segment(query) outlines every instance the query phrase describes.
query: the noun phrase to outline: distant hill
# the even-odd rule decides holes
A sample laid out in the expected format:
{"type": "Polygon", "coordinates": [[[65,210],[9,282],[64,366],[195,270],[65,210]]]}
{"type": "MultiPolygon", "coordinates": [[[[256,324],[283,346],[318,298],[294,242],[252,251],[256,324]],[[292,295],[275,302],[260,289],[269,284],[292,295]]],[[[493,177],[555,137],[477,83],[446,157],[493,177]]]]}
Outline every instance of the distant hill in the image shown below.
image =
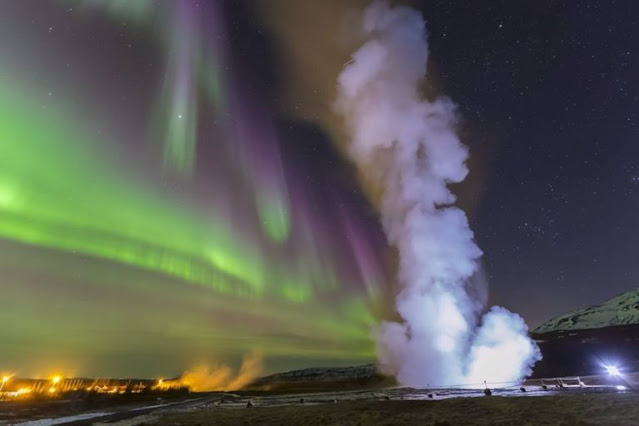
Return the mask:
{"type": "Polygon", "coordinates": [[[550,320],[533,330],[536,334],[562,330],[576,330],[600,328],[604,327],[624,325],[639,324],[639,288],[622,294],[611,299],[601,304],[582,309],[577,310],[550,320]]]}
{"type": "Polygon", "coordinates": [[[531,336],[539,345],[544,358],[534,367],[533,376],[540,377],[599,374],[605,373],[604,365],[613,364],[625,371],[639,371],[639,288],[619,295],[601,304],[578,310],[553,318],[532,331],[531,336]]]}
{"type": "Polygon", "coordinates": [[[376,364],[366,364],[366,365],[346,367],[316,367],[275,374],[258,379],[246,387],[245,390],[262,390],[288,392],[309,392],[340,389],[346,390],[355,389],[374,388],[394,384],[394,380],[378,373],[376,364]]]}

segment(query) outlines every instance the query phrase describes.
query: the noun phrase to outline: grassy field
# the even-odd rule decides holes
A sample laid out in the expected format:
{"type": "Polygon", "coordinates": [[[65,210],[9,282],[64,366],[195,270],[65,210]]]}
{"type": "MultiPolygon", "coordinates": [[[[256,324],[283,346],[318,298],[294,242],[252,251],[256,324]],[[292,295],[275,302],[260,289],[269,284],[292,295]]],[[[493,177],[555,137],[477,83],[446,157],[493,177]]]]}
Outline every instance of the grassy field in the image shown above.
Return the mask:
{"type": "Polygon", "coordinates": [[[639,426],[639,393],[620,393],[529,397],[499,397],[457,398],[435,401],[384,400],[348,401],[315,405],[301,404],[277,407],[232,408],[212,405],[192,411],[151,416],[127,424],[184,425],[395,425],[536,425],[596,425],[639,426]]]}

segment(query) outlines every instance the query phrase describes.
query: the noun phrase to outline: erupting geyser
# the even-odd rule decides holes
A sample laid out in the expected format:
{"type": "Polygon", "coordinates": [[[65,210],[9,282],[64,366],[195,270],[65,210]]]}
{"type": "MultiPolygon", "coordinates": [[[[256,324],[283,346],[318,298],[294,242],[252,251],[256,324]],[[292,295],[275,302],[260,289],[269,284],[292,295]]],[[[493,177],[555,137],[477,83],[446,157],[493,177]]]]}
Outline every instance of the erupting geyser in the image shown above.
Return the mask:
{"type": "Polygon", "coordinates": [[[428,52],[424,20],[418,11],[407,7],[390,7],[386,2],[374,2],[364,13],[361,27],[368,38],[339,76],[336,110],[344,116],[350,138],[348,151],[364,179],[381,194],[379,204],[383,225],[389,242],[397,248],[400,256],[398,278],[401,288],[396,300],[396,308],[403,321],[382,323],[378,331],[378,356],[383,369],[392,374],[403,384],[413,386],[440,385],[479,385],[485,380],[489,382],[516,381],[527,375],[540,354],[536,345],[527,337],[527,328],[520,316],[495,306],[481,318],[485,303],[477,295],[476,280],[471,279],[478,271],[481,252],[475,243],[464,212],[453,205],[455,198],[446,185],[461,182],[468,172],[465,162],[469,153],[455,133],[455,106],[449,99],[439,98],[431,102],[421,97],[420,86],[425,77],[428,52]]]}

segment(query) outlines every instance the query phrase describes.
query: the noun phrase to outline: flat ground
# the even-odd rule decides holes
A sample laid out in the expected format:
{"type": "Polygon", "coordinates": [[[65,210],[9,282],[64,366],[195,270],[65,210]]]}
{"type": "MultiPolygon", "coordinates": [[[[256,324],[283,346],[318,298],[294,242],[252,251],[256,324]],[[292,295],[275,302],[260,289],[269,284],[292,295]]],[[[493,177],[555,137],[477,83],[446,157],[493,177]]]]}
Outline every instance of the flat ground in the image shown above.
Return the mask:
{"type": "Polygon", "coordinates": [[[623,393],[579,394],[529,397],[531,396],[456,398],[437,400],[375,400],[341,401],[334,403],[288,405],[284,406],[257,406],[253,408],[217,406],[213,404],[187,412],[177,412],[152,415],[128,424],[181,425],[365,425],[521,425],[596,425],[639,426],[639,393],[623,393]]]}

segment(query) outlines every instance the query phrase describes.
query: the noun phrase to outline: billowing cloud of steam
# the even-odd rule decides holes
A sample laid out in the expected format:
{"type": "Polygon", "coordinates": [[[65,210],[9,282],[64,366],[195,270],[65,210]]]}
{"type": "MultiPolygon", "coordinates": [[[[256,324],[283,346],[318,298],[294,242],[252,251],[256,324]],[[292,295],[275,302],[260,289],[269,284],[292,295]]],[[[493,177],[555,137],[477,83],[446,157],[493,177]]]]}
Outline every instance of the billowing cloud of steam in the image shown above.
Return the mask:
{"type": "Polygon", "coordinates": [[[469,151],[460,141],[455,130],[455,106],[447,97],[429,101],[419,94],[425,77],[428,53],[424,21],[419,11],[406,7],[392,7],[378,0],[365,10],[361,26],[368,40],[352,55],[352,59],[339,75],[336,111],[344,117],[350,139],[348,151],[364,180],[383,191],[379,207],[387,238],[398,250],[400,258],[398,280],[402,289],[396,299],[396,308],[403,322],[382,322],[378,337],[378,354],[382,367],[404,384],[414,386],[466,384],[518,380],[530,372],[530,367],[540,356],[537,346],[528,338],[526,325],[519,316],[496,306],[480,319],[484,307],[473,284],[481,251],[475,244],[465,213],[453,205],[455,197],[446,186],[463,181],[468,172],[465,162],[469,151]]]}
{"type": "Polygon", "coordinates": [[[214,366],[202,365],[187,371],[180,377],[179,384],[187,387],[192,391],[198,392],[223,390],[228,391],[241,389],[255,380],[263,373],[262,354],[258,351],[244,357],[238,373],[234,374],[233,370],[228,365],[216,365],[214,366]]]}

